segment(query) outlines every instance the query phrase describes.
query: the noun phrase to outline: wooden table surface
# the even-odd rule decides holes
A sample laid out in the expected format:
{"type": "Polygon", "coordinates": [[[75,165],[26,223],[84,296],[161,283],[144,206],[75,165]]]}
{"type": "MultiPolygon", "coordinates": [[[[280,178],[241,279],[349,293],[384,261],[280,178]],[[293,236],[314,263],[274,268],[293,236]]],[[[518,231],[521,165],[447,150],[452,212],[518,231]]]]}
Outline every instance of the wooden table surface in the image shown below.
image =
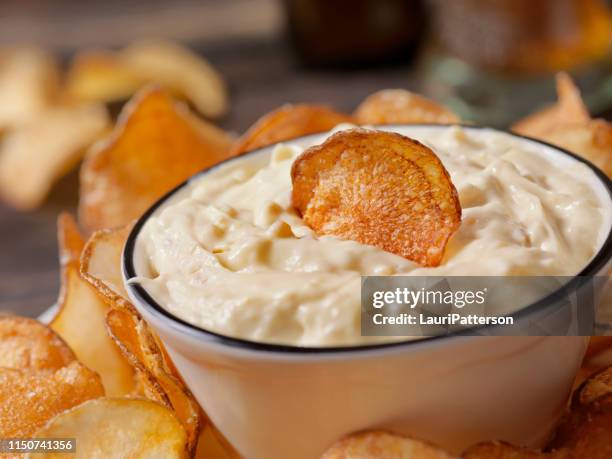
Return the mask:
{"type": "MultiPolygon", "coordinates": [[[[387,69],[346,72],[307,71],[300,67],[283,43],[266,39],[247,43],[227,43],[203,50],[203,54],[216,66],[229,82],[231,97],[231,112],[221,124],[224,128],[239,133],[249,126],[257,117],[284,103],[293,102],[323,102],[344,110],[352,110],[364,96],[378,89],[386,87],[410,87],[416,91],[420,88],[409,84],[410,69],[401,66],[387,69]]],[[[43,207],[31,213],[19,213],[0,203],[0,311],[8,311],[27,316],[37,316],[56,301],[59,287],[59,279],[56,234],[56,216],[63,210],[74,212],[77,200],[78,180],[77,172],[73,172],[57,184],[43,207]]]]}

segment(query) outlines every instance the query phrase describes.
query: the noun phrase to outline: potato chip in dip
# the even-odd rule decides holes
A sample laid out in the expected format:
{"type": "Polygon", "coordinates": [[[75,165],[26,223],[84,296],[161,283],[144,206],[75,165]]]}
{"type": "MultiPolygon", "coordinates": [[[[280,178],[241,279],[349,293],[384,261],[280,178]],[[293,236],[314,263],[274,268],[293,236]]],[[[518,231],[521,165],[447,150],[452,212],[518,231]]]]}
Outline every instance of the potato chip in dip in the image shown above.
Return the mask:
{"type": "MultiPolygon", "coordinates": [[[[487,128],[431,126],[385,127],[416,140],[430,148],[441,161],[457,191],[462,212],[460,225],[449,239],[438,266],[426,266],[380,248],[333,235],[317,234],[292,206],[291,167],[305,149],[325,141],[327,134],[305,137],[233,159],[197,177],[165,203],[149,218],[137,239],[145,268],[136,279],[168,312],[207,330],[254,341],[302,346],[331,346],[360,345],[392,338],[360,336],[360,276],[375,275],[486,276],[535,275],[570,276],[579,273],[596,254],[609,232],[611,217],[609,198],[590,167],[559,151],[533,141],[487,128]]],[[[522,305],[500,305],[499,314],[511,313],[522,305]]],[[[346,180],[344,186],[356,188],[355,173],[346,180]]],[[[359,218],[377,218],[375,214],[370,217],[361,209],[359,218]]],[[[387,226],[380,224],[380,231],[388,231],[387,226]]]]}

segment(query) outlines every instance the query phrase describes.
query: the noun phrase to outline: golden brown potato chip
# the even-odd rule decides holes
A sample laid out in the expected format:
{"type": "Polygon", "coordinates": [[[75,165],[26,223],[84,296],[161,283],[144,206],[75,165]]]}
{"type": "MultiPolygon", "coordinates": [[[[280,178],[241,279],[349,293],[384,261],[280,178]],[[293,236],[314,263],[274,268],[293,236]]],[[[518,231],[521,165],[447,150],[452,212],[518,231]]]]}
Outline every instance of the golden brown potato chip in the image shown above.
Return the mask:
{"type": "Polygon", "coordinates": [[[445,124],[460,123],[461,119],[450,110],[436,102],[419,95],[403,89],[387,89],[373,93],[362,102],[355,111],[354,116],[359,124],[445,124]]]}
{"type": "Polygon", "coordinates": [[[231,140],[223,131],[191,115],[185,107],[175,102],[165,91],[155,88],[146,88],[124,107],[114,131],[108,140],[95,146],[89,152],[81,168],[80,183],[79,219],[83,227],[90,231],[121,226],[137,218],[165,193],[195,173],[222,160],[227,158],[231,140]]]}
{"type": "Polygon", "coordinates": [[[565,73],[559,73],[556,78],[558,100],[556,104],[552,105],[532,114],[517,122],[512,126],[512,130],[522,135],[538,138],[543,138],[550,130],[560,128],[571,125],[582,125],[590,122],[590,116],[586,107],[581,99],[580,92],[573,82],[570,76],[565,73]]]}
{"type": "Polygon", "coordinates": [[[109,124],[108,114],[103,106],[91,105],[92,106],[58,107],[47,110],[40,116],[7,133],[0,149],[0,193],[7,202],[16,208],[26,210],[34,208],[41,204],[54,183],[78,163],[87,147],[97,140],[105,131],[109,124]]]}
{"type": "Polygon", "coordinates": [[[0,438],[23,437],[31,436],[35,431],[49,419],[63,411],[87,400],[103,396],[104,392],[100,379],[97,374],[75,361],[66,366],[55,370],[20,370],[4,368],[0,368],[0,438]]]}
{"type": "Polygon", "coordinates": [[[58,239],[60,266],[62,269],[69,265],[79,268],[81,254],[85,245],[85,241],[73,216],[67,212],[62,212],[58,217],[57,223],[58,239]]]}
{"type": "Polygon", "coordinates": [[[126,358],[137,372],[144,387],[144,393],[146,397],[173,409],[187,433],[187,440],[188,450],[192,455],[195,451],[202,424],[201,410],[190,391],[184,384],[178,375],[174,374],[156,340],[145,321],[133,310],[124,309],[112,309],[107,316],[107,326],[110,333],[126,358]]]}
{"type": "Polygon", "coordinates": [[[20,47],[16,48],[0,50],[0,130],[17,127],[37,117],[49,107],[56,99],[59,89],[59,66],[53,57],[42,49],[27,47],[20,47]]]}
{"type": "Polygon", "coordinates": [[[121,269],[121,260],[123,247],[131,229],[131,224],[119,228],[99,230],[92,234],[84,247],[81,258],[81,274],[106,300],[110,307],[133,308],[128,300],[128,296],[123,284],[121,269]]]}
{"type": "Polygon", "coordinates": [[[552,106],[537,112],[514,124],[511,129],[520,134],[536,138],[566,149],[590,161],[612,178],[612,124],[604,120],[598,119],[592,120],[580,96],[580,92],[567,74],[561,73],[557,77],[558,102],[552,106]]]}
{"type": "Polygon", "coordinates": [[[72,348],[80,361],[101,375],[106,394],[110,396],[118,396],[132,394],[137,387],[133,370],[107,332],[105,323],[108,307],[99,294],[86,280],[82,279],[79,273],[79,261],[84,242],[74,219],[68,214],[62,214],[58,220],[58,234],[62,272],[62,292],[58,301],[59,309],[50,325],[72,348]]]}
{"type": "Polygon", "coordinates": [[[259,118],[253,126],[249,128],[245,134],[237,140],[232,148],[232,155],[236,155],[301,136],[327,131],[342,123],[354,123],[354,119],[348,115],[334,111],[327,106],[317,105],[297,104],[299,105],[285,105],[259,118]]]}
{"type": "Polygon", "coordinates": [[[336,133],[322,144],[311,147],[295,160],[291,173],[293,186],[292,203],[302,216],[306,224],[319,234],[327,234],[372,245],[404,257],[425,266],[436,266],[441,262],[448,239],[458,229],[461,219],[461,209],[456,190],[446,170],[438,158],[429,148],[414,140],[395,133],[361,129],[352,129],[336,133]]]}
{"type": "Polygon", "coordinates": [[[330,447],[321,457],[321,459],[447,459],[458,458],[434,446],[427,443],[409,438],[380,431],[373,431],[350,435],[342,439],[330,447]]]}
{"type": "Polygon", "coordinates": [[[76,359],[74,353],[59,336],[46,326],[35,320],[23,317],[0,314],[0,367],[16,369],[43,369],[54,370],[64,367],[76,359]]]}
{"type": "Polygon", "coordinates": [[[228,111],[228,97],[225,83],[220,75],[213,66],[201,56],[176,43],[158,41],[135,42],[120,52],[119,57],[122,63],[134,74],[146,81],[158,83],[192,102],[196,109],[208,118],[219,118],[228,111]]]}
{"type": "Polygon", "coordinates": [[[573,409],[574,408],[587,405],[609,394],[612,395],[612,367],[609,367],[593,374],[583,382],[579,388],[574,392],[572,402],[573,409]]]}
{"type": "Polygon", "coordinates": [[[145,82],[142,78],[137,75],[114,53],[104,50],[95,50],[78,53],[71,62],[67,75],[65,91],[69,99],[84,102],[97,102],[108,103],[127,99],[137,91],[145,82]]]}
{"type": "Polygon", "coordinates": [[[185,432],[173,413],[165,407],[151,401],[139,399],[126,399],[101,398],[96,400],[91,400],[58,415],[52,419],[41,429],[36,432],[35,438],[76,438],[76,454],[56,453],[32,453],[25,457],[34,459],[53,458],[62,459],[69,457],[88,459],[97,458],[187,458],[185,432]]]}
{"type": "Polygon", "coordinates": [[[612,124],[604,120],[596,119],[584,125],[561,126],[554,128],[537,138],[566,149],[586,159],[596,165],[610,177],[612,177],[612,124]]]}
{"type": "Polygon", "coordinates": [[[198,445],[198,457],[217,457],[210,455],[219,451],[225,452],[226,456],[216,456],[220,459],[237,457],[225,441],[219,439],[219,434],[213,437],[215,441],[210,441],[212,429],[209,424],[200,436],[206,439],[206,445],[199,445],[198,434],[204,422],[204,416],[193,396],[186,388],[174,366],[161,345],[129,301],[122,282],[120,265],[122,249],[130,228],[126,227],[113,230],[104,230],[94,233],[86,244],[82,258],[82,274],[99,292],[113,309],[107,315],[107,327],[124,355],[136,372],[146,397],[174,409],[188,433],[190,452],[198,445]]]}

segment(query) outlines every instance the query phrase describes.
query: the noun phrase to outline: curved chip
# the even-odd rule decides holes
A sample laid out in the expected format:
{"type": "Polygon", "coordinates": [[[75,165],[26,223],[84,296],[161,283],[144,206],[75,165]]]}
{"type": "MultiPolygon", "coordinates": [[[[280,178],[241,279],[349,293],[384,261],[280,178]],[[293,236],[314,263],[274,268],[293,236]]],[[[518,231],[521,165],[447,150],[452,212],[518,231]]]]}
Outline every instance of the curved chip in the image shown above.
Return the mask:
{"type": "Polygon", "coordinates": [[[285,105],[259,118],[252,127],[247,130],[245,134],[236,141],[232,148],[232,155],[240,154],[279,142],[306,135],[327,131],[342,123],[352,123],[356,122],[351,116],[335,111],[326,106],[318,105],[300,104],[296,105],[285,105]]]}
{"type": "Polygon", "coordinates": [[[594,164],[612,178],[612,123],[602,119],[591,119],[588,110],[581,98],[580,92],[568,74],[560,72],[557,76],[557,85],[558,101],[553,105],[536,112],[515,123],[512,127],[513,131],[523,135],[536,138],[566,149],[586,159],[594,164]]]}
{"type": "Polygon", "coordinates": [[[359,124],[445,124],[460,123],[462,119],[441,104],[409,91],[401,89],[386,89],[374,93],[367,97],[358,107],[353,114],[359,124]]]}
{"type": "Polygon", "coordinates": [[[352,129],[335,133],[322,144],[310,148],[297,158],[292,167],[292,202],[307,224],[318,234],[331,235],[375,246],[426,266],[437,266],[441,262],[448,239],[460,227],[461,211],[457,192],[440,160],[429,148],[414,140],[396,133],[359,129],[352,129]]]}
{"type": "Polygon", "coordinates": [[[27,318],[1,314],[0,319],[0,367],[16,369],[45,369],[54,370],[64,367],[76,359],[74,353],[62,339],[48,327],[35,320],[27,318]]]}
{"type": "Polygon", "coordinates": [[[350,435],[333,444],[320,458],[322,459],[449,459],[458,458],[428,443],[381,431],[374,431],[350,435]]]}
{"type": "Polygon", "coordinates": [[[594,119],[583,125],[579,125],[559,126],[551,129],[545,133],[537,136],[537,138],[566,149],[586,159],[594,164],[610,177],[612,177],[612,123],[606,121],[601,119],[594,119]]]}
{"type": "Polygon", "coordinates": [[[132,395],[136,388],[135,376],[132,368],[122,355],[118,347],[106,331],[105,320],[109,308],[100,295],[79,273],[81,252],[84,246],[84,241],[72,216],[64,213],[58,218],[58,235],[60,250],[60,259],[62,267],[62,291],[58,300],[59,310],[49,325],[72,347],[80,361],[98,373],[102,379],[106,394],[110,396],[132,395]]]}
{"type": "Polygon", "coordinates": [[[164,90],[149,87],[142,90],[126,105],[110,138],[90,149],[81,168],[80,179],[79,221],[87,231],[124,225],[141,216],[154,202],[171,189],[195,173],[228,157],[231,140],[227,134],[214,126],[192,116],[185,106],[177,103],[164,90]]]}
{"type": "Polygon", "coordinates": [[[134,308],[127,299],[128,295],[124,288],[121,270],[121,260],[123,247],[131,229],[131,224],[119,228],[99,230],[92,234],[85,245],[81,258],[81,276],[93,286],[111,308],[134,308]]]}
{"type": "Polygon", "coordinates": [[[28,437],[49,419],[61,412],[85,401],[103,396],[104,392],[100,379],[97,374],[75,361],[55,371],[47,370],[19,370],[4,368],[0,368],[0,438],[28,437]]]}
{"type": "Polygon", "coordinates": [[[210,118],[217,118],[222,116],[227,112],[229,104],[226,85],[221,76],[213,66],[203,57],[176,43],[161,41],[142,41],[131,44],[119,53],[119,59],[133,74],[147,81],[158,83],[189,100],[201,114],[210,118]]]}
{"type": "MultiPolygon", "coordinates": [[[[102,398],[89,401],[58,415],[52,419],[42,428],[36,432],[35,437],[40,439],[75,438],[78,458],[188,458],[185,447],[186,437],[184,430],[172,412],[159,404],[147,400],[137,399],[125,399],[102,398]]],[[[34,459],[53,458],[64,459],[67,453],[57,452],[48,453],[31,453],[25,457],[34,459]]]]}
{"type": "Polygon", "coordinates": [[[115,53],[105,50],[90,50],[78,53],[72,60],[66,77],[65,92],[69,99],[84,102],[97,102],[108,103],[127,99],[132,95],[145,83],[143,79],[130,70],[115,53]]]}
{"type": "Polygon", "coordinates": [[[78,163],[87,148],[106,132],[109,125],[109,118],[105,107],[98,105],[88,105],[71,107],[56,107],[48,109],[45,113],[7,133],[0,149],[0,192],[4,200],[14,207],[25,211],[41,205],[54,183],[78,163]]]}
{"type": "Polygon", "coordinates": [[[195,452],[199,435],[202,427],[202,412],[191,392],[174,371],[165,354],[146,323],[133,308],[131,309],[112,309],[107,316],[107,325],[109,332],[121,350],[124,356],[130,363],[139,376],[146,397],[173,410],[183,426],[187,434],[187,448],[190,453],[195,452]]]}
{"type": "Polygon", "coordinates": [[[60,71],[58,62],[51,54],[40,48],[24,46],[9,49],[5,48],[0,51],[0,102],[0,130],[17,127],[38,117],[51,105],[56,101],[59,91],[60,71]]]}
{"type": "Polygon", "coordinates": [[[591,119],[587,108],[582,100],[579,90],[567,73],[561,72],[556,77],[556,84],[558,100],[555,104],[538,111],[518,121],[512,125],[511,129],[519,134],[537,138],[543,138],[550,130],[560,128],[571,125],[582,125],[588,123],[591,119]]]}
{"type": "Polygon", "coordinates": [[[573,395],[572,402],[573,407],[585,406],[607,395],[612,395],[612,367],[608,367],[592,375],[585,380],[578,389],[576,389],[573,395]]]}

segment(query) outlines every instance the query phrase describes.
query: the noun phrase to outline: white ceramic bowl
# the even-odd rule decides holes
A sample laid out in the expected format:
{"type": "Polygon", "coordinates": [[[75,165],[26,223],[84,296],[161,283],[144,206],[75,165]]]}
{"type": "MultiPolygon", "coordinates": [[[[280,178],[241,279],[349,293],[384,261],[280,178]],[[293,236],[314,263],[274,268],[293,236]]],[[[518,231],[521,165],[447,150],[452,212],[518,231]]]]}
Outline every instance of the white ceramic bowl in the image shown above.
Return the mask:
{"type": "MultiPolygon", "coordinates": [[[[127,288],[134,305],[159,335],[180,372],[203,408],[218,428],[246,459],[315,459],[332,443],[343,435],[365,429],[383,428],[425,439],[456,451],[481,440],[501,439],[524,445],[540,445],[546,440],[562,412],[587,344],[586,337],[504,337],[448,336],[396,343],[347,348],[304,348],[251,342],[225,336],[198,328],[172,315],[154,301],[139,284],[129,283],[127,288]]],[[[172,191],[144,215],[134,228],[124,250],[124,279],[131,278],[145,270],[138,234],[147,219],[165,205],[185,192],[188,183],[172,191]]],[[[597,255],[580,274],[591,275],[607,272],[611,264],[612,232],[597,255]]],[[[612,204],[612,189],[608,177],[587,163],[595,172],[594,188],[612,204]]],[[[541,148],[565,161],[584,161],[558,148],[538,142],[541,148]]],[[[265,161],[273,148],[269,147],[249,153],[236,160],[265,161]]],[[[555,305],[538,303],[520,311],[527,315],[555,305]]],[[[415,126],[384,127],[410,136],[415,126]]],[[[309,136],[294,142],[312,142],[317,136],[309,136]]]]}

